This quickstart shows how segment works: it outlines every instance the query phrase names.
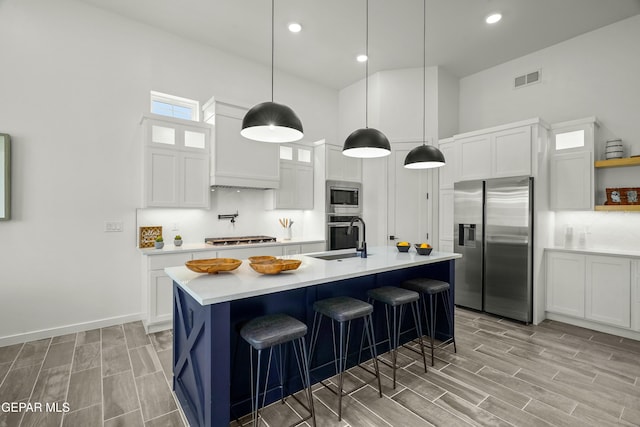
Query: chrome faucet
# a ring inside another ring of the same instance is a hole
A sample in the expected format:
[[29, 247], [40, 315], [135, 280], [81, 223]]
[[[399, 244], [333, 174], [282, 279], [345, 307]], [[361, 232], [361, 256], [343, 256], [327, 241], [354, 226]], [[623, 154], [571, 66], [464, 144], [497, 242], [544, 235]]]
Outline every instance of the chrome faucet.
[[356, 248], [356, 251], [360, 253], [361, 258], [367, 258], [367, 254], [366, 233], [366, 226], [364, 220], [360, 217], [355, 216], [351, 220], [349, 226], [347, 230], [347, 234], [351, 234], [352, 232], [354, 222], [359, 221], [362, 223], [362, 245], [360, 248]]

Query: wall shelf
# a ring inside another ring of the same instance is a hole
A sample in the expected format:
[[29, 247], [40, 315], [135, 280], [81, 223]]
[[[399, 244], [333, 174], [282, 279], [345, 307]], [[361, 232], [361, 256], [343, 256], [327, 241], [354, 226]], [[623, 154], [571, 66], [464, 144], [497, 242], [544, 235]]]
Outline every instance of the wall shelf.
[[640, 212], [640, 205], [596, 205], [595, 207], [595, 211], [627, 211]]
[[640, 157], [629, 157], [631, 158], [626, 158], [605, 160], [595, 161], [594, 165], [596, 169], [597, 168], [624, 167], [625, 166], [635, 166], [640, 165]]

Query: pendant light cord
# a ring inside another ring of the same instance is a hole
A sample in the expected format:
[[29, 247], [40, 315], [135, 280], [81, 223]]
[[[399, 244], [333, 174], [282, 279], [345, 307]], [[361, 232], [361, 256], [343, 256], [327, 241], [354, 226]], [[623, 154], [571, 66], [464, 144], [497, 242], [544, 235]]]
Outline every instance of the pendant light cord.
[[423, 0], [423, 145], [427, 144], [426, 143], [426, 0]]
[[273, 102], [274, 98], [274, 0], [272, 0], [271, 27], [271, 39], [272, 37], [271, 44], [271, 102]]
[[366, 0], [366, 39], [365, 56], [368, 58], [365, 62], [365, 128], [368, 128], [368, 71], [369, 55], [368, 51], [369, 39], [369, 0]]

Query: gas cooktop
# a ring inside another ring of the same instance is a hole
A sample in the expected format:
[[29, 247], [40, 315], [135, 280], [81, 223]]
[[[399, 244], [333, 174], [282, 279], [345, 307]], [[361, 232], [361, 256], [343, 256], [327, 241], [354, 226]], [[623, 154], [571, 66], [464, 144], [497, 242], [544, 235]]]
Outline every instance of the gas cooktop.
[[276, 242], [276, 238], [269, 236], [240, 236], [236, 237], [219, 237], [205, 238], [205, 243], [216, 246], [229, 245], [254, 244], [257, 243], [261, 243]]

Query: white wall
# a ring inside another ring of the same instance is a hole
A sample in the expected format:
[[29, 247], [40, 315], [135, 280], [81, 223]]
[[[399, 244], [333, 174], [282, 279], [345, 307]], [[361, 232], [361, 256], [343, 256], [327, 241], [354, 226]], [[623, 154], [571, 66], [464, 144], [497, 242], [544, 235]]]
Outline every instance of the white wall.
[[[270, 68], [201, 45], [72, 0], [4, 0], [0, 2], [0, 56], [2, 60], [0, 84], [0, 131], [11, 134], [13, 142], [13, 220], [0, 223], [0, 339], [31, 333], [31, 338], [55, 328], [81, 329], [86, 323], [105, 324], [141, 316], [140, 254], [136, 248], [136, 210], [141, 204], [140, 116], [149, 109], [149, 90], [155, 90], [205, 102], [212, 96], [250, 106], [270, 97]], [[277, 100], [291, 106], [303, 120], [307, 142], [323, 138], [332, 142], [337, 138], [338, 92], [279, 72]], [[249, 210], [257, 211], [263, 197], [231, 194], [216, 196], [221, 210], [240, 208], [237, 232], [269, 233], [279, 213], [267, 214], [264, 228], [251, 225]], [[175, 214], [187, 242], [199, 239], [193, 220], [212, 225], [212, 232], [225, 231], [214, 210]], [[104, 221], [124, 221], [124, 233], [103, 233]], [[166, 211], [157, 221], [174, 221], [174, 213]]]
[[[549, 124], [595, 115], [602, 125], [596, 143], [595, 158], [602, 158], [605, 140], [614, 136], [623, 139], [627, 154], [640, 154], [640, 83], [640, 56], [638, 48], [640, 37], [640, 14], [619, 22], [470, 76], [460, 79], [460, 131], [465, 132], [539, 116]], [[572, 225], [576, 234], [584, 229], [588, 229], [587, 241], [589, 247], [637, 250], [638, 235], [636, 230], [640, 230], [640, 217], [637, 213], [559, 212], [555, 216], [555, 243], [562, 245], [565, 226]], [[512, 89], [513, 77], [541, 68], [543, 82], [518, 89]], [[637, 185], [637, 180], [627, 186]]]

